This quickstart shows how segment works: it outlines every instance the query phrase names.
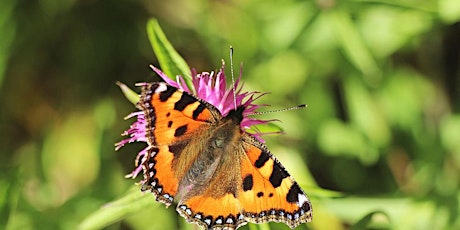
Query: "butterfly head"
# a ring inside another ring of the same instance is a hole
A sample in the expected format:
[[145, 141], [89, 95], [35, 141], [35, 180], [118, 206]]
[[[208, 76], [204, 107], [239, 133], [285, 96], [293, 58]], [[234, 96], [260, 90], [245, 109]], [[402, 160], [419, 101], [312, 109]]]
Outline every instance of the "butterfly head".
[[240, 124], [244, 118], [243, 114], [245, 109], [243, 106], [238, 106], [237, 109], [229, 111], [226, 117], [227, 119], [231, 119], [233, 123], [238, 124]]

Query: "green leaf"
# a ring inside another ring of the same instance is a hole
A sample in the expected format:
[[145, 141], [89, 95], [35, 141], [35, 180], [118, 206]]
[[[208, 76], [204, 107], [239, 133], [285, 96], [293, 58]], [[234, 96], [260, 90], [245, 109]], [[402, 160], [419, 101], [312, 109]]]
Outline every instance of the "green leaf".
[[[388, 216], [385, 212], [379, 211], [375, 211], [370, 213], [365, 216], [354, 225], [351, 228], [351, 230], [369, 229], [369, 226], [373, 224], [376, 225], [374, 219], [382, 219], [386, 221], [381, 221], [377, 224], [379, 228], [377, 229], [390, 229], [389, 217]], [[382, 218], [383, 215], [386, 218]]]
[[181, 56], [177, 52], [168, 40], [166, 36], [158, 23], [157, 19], [150, 19], [147, 24], [147, 31], [150, 42], [154, 52], [159, 62], [161, 68], [164, 73], [169, 77], [174, 80], [177, 75], [183, 76], [188, 86], [192, 85], [191, 84], [191, 75], [189, 67]]
[[274, 122], [268, 122], [270, 123], [263, 124], [259, 124], [251, 126], [251, 128], [245, 131], [249, 132], [247, 133], [256, 134], [257, 132], [266, 133], [283, 133], [283, 129], [278, 125], [273, 123]]
[[103, 228], [122, 219], [131, 214], [139, 212], [146, 207], [154, 205], [158, 205], [160, 203], [154, 202], [155, 198], [150, 194], [146, 194], [139, 192], [139, 188], [135, 185], [132, 189], [128, 190], [128, 192], [121, 198], [105, 205], [87, 217], [77, 228], [81, 230], [98, 229]]
[[120, 82], [115, 83], [119, 86], [125, 96], [129, 101], [135, 105], [136, 105], [140, 98], [140, 96], [134, 91], [124, 84]]

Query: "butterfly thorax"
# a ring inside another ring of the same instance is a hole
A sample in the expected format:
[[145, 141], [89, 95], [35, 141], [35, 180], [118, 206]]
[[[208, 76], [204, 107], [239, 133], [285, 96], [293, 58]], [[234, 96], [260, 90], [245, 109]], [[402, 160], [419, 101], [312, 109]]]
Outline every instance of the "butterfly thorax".
[[[195, 159], [191, 162], [184, 176], [179, 184], [178, 195], [179, 199], [196, 195], [204, 192], [208, 189], [213, 189], [222, 182], [216, 176], [223, 170], [225, 174], [234, 173], [229, 170], [225, 172], [228, 165], [230, 165], [232, 160], [235, 161], [235, 154], [243, 132], [240, 127], [240, 123], [242, 119], [243, 106], [240, 109], [231, 111], [228, 115], [212, 125], [207, 130], [203, 130], [203, 134], [199, 137], [192, 137], [192, 141], [200, 144], [194, 146], [202, 146]], [[231, 183], [233, 185], [223, 189], [222, 194], [229, 191], [236, 196], [236, 191], [237, 187], [236, 183]], [[192, 152], [187, 152], [186, 148], [182, 154], [193, 154], [198, 149], [188, 149]], [[219, 196], [219, 193], [215, 193], [215, 196]]]

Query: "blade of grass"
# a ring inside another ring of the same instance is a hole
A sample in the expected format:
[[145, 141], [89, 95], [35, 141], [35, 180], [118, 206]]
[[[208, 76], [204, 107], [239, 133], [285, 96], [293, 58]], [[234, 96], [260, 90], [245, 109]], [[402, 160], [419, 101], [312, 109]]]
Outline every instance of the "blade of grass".
[[155, 198], [150, 194], [144, 194], [139, 192], [139, 188], [136, 186], [131, 189], [121, 198], [105, 205], [84, 219], [77, 229], [84, 230], [97, 229], [101, 229], [107, 226], [120, 220], [129, 215], [137, 212], [141, 212], [146, 207], [154, 205], [158, 205], [160, 203], [154, 202]]
[[155, 54], [158, 59], [161, 68], [164, 73], [169, 77], [174, 80], [177, 75], [183, 76], [186, 81], [187, 85], [190, 86], [191, 80], [191, 75], [189, 67], [185, 61], [177, 52], [171, 44], [164, 33], [156, 19], [150, 19], [147, 24], [147, 32], [149, 40]]

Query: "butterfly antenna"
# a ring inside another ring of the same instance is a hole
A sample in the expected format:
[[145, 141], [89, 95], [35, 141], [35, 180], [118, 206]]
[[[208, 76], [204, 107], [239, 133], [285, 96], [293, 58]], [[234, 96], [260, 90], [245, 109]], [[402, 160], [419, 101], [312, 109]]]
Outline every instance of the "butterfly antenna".
[[233, 62], [233, 48], [234, 47], [230, 46], [230, 60], [231, 74], [232, 84], [233, 92], [234, 102], [234, 106], [235, 110], [237, 109], [236, 96], [235, 81], [234, 77]]
[[276, 110], [267, 111], [259, 112], [255, 112], [249, 115], [252, 115], [250, 116], [255, 115], [259, 115], [278, 112], [283, 112], [293, 110], [305, 108], [308, 106], [306, 104], [302, 104], [302, 105], [295, 106], [293, 107], [287, 108]]

